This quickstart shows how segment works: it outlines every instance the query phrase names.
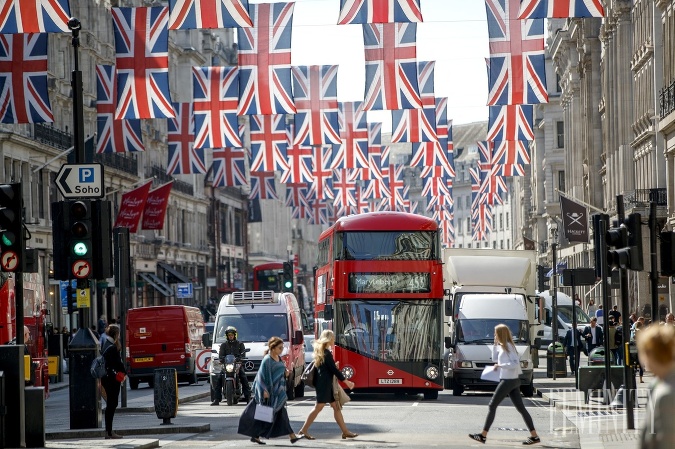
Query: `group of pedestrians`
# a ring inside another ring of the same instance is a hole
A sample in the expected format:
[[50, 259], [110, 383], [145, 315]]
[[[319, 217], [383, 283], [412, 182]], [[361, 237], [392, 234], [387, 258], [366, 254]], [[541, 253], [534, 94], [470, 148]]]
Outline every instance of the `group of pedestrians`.
[[[335, 420], [342, 432], [342, 439], [354, 438], [358, 435], [349, 431], [342, 415], [341, 404], [334, 391], [334, 379], [336, 378], [345, 383], [351, 390], [355, 384], [344, 377], [339, 368], [339, 362], [334, 361], [331, 350], [335, 342], [334, 332], [325, 329], [314, 343], [313, 359], [316, 370], [314, 378], [316, 393], [316, 403], [297, 435], [292, 429], [286, 409], [287, 396], [286, 380], [290, 374], [281, 358], [284, 347], [283, 340], [277, 336], [269, 339], [266, 354], [262, 361], [253, 384], [253, 400], [247, 406], [239, 420], [238, 433], [250, 437], [250, 441], [262, 445], [267, 444], [260, 439], [288, 436], [291, 443], [295, 443], [301, 439], [316, 440], [309, 432], [310, 427], [327, 402], [332, 407]], [[271, 421], [256, 419], [256, 409], [263, 407], [272, 407]]]

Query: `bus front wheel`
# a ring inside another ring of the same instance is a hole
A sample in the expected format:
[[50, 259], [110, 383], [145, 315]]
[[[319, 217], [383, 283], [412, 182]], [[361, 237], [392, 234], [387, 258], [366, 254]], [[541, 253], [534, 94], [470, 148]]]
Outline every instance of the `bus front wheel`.
[[437, 400], [438, 398], [439, 393], [438, 390], [433, 390], [429, 391], [426, 391], [422, 394], [424, 394], [424, 399], [427, 400]]
[[464, 391], [464, 390], [463, 386], [456, 383], [455, 382], [452, 389], [453, 393], [453, 396], [461, 396]]

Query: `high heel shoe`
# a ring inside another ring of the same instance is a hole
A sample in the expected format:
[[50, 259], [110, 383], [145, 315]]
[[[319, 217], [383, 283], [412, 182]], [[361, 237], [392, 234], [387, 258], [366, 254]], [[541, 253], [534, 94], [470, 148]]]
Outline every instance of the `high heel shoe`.
[[301, 439], [304, 438], [304, 435], [302, 434], [299, 435], [293, 434], [293, 437], [290, 437], [290, 440], [291, 444], [294, 444]]
[[252, 442], [256, 443], [260, 445], [265, 445], [266, 443], [262, 441], [261, 441], [259, 437], [257, 438], [253, 437], [249, 440]]
[[358, 434], [349, 432], [351, 433], [342, 433], [342, 439], [354, 438], [358, 436]]
[[308, 440], [315, 440], [317, 439], [308, 433], [304, 432], [299, 432], [299, 434], [298, 435]]

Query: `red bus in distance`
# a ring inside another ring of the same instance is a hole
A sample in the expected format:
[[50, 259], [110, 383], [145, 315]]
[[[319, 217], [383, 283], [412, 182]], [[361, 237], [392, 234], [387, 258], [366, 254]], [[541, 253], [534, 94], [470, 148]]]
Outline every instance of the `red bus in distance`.
[[253, 268], [253, 291], [272, 291], [278, 293], [283, 292], [282, 276], [283, 270], [283, 262], [271, 262], [258, 265]]
[[324, 328], [332, 329], [336, 337], [335, 354], [343, 374], [355, 383], [355, 392], [423, 393], [426, 399], [437, 399], [439, 391], [443, 390], [442, 366], [443, 344], [442, 330], [444, 294], [439, 225], [429, 217], [399, 212], [377, 212], [343, 217], [320, 235], [318, 246], [319, 251], [315, 281], [315, 332], [318, 336]]

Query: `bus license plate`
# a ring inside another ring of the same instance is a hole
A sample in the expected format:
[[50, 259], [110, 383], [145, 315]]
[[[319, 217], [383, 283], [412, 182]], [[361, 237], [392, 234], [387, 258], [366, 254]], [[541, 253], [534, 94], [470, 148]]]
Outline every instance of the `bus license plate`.
[[403, 379], [383, 378], [385, 379], [378, 379], [378, 384], [383, 385], [402, 385], [403, 383]]
[[154, 360], [153, 357], [145, 357], [141, 358], [135, 358], [135, 362], [152, 362]]

